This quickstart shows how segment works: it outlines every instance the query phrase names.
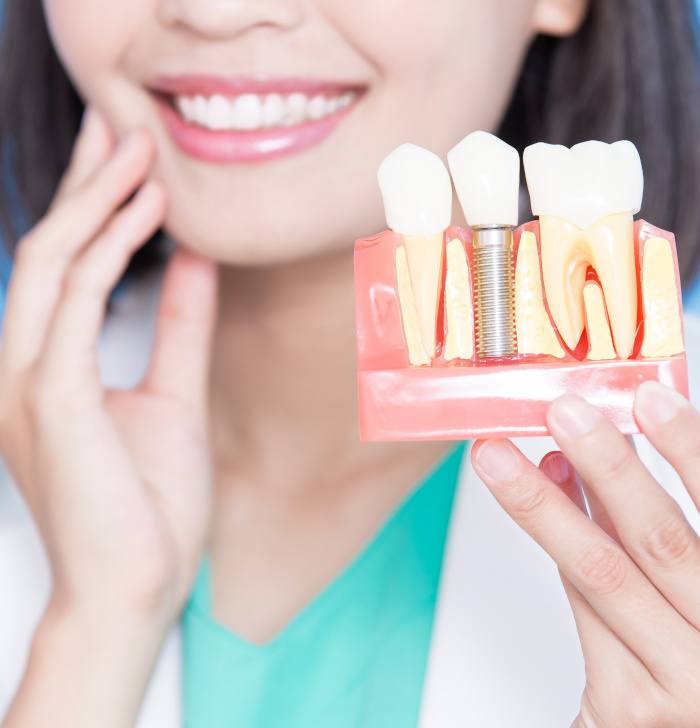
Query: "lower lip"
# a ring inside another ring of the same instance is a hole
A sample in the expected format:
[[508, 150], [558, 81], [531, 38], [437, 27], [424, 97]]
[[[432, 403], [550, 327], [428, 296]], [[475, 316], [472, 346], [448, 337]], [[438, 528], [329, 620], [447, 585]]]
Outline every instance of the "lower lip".
[[168, 130], [179, 148], [187, 154], [204, 161], [219, 163], [259, 163], [301, 152], [322, 142], [337, 127], [354, 105], [350, 106], [322, 119], [292, 126], [248, 131], [214, 131], [186, 123], [166, 99], [159, 99]]

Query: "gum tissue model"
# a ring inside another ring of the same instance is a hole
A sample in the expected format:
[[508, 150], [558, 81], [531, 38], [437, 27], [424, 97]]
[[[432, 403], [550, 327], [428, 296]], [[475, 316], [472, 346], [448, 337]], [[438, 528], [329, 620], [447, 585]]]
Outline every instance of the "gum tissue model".
[[[641, 208], [643, 177], [639, 155], [632, 142], [585, 142], [570, 148], [539, 143], [526, 148], [523, 159], [532, 210], [539, 219], [517, 227], [520, 167], [519, 152], [491, 134], [477, 130], [448, 152], [449, 170], [433, 152], [408, 143], [397, 148], [381, 163], [378, 174], [389, 230], [355, 243], [356, 321], [361, 439], [366, 440], [416, 440], [481, 438], [548, 434], [545, 417], [550, 402], [566, 392], [577, 393], [599, 408], [625, 433], [638, 432], [632, 409], [635, 389], [645, 380], [657, 380], [687, 395], [688, 383], [683, 334], [679, 276], [674, 235], [633, 217]], [[451, 225], [452, 193], [451, 174], [469, 229]]]

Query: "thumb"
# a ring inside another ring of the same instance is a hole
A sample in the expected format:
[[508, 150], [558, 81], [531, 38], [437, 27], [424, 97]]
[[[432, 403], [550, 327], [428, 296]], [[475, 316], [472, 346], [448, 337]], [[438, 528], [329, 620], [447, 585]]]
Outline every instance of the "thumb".
[[157, 317], [155, 342], [150, 364], [141, 388], [151, 393], [174, 398], [199, 408], [205, 407], [207, 396], [212, 338], [216, 320], [218, 271], [216, 263], [193, 252], [177, 248], [169, 261], [162, 285], [161, 296]]

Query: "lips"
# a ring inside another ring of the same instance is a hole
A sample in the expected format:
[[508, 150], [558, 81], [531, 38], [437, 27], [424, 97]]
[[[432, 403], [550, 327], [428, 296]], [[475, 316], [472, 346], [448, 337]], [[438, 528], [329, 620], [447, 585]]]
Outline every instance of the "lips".
[[160, 78], [151, 87], [163, 114], [166, 125], [176, 144], [187, 154], [210, 162], [259, 162], [302, 151], [323, 141], [353, 109], [365, 88], [357, 84], [296, 79], [223, 78], [197, 75]]

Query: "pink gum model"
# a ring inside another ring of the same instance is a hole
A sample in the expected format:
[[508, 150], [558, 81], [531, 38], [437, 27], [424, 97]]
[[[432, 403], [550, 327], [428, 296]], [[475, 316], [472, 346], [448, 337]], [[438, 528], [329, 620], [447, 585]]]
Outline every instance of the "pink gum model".
[[[411, 440], [442, 440], [547, 435], [546, 412], [551, 402], [564, 393], [576, 393], [603, 411], [623, 433], [639, 432], [632, 411], [635, 390], [643, 381], [656, 380], [688, 396], [687, 360], [683, 353], [668, 358], [644, 359], [639, 356], [643, 331], [643, 310], [640, 290], [637, 335], [632, 357], [626, 360], [584, 361], [586, 349], [583, 339], [575, 353], [567, 350], [565, 358], [523, 356], [502, 364], [474, 360], [445, 361], [441, 354], [444, 338], [444, 296], [440, 296], [437, 356], [428, 367], [412, 367], [409, 363], [397, 291], [395, 253], [403, 238], [390, 230], [355, 243], [355, 275], [360, 435], [366, 441]], [[676, 260], [675, 236], [639, 220], [634, 224], [638, 288], [645, 241], [654, 236], [668, 239]], [[471, 236], [469, 230], [453, 227], [446, 232], [446, 239], [461, 238], [471, 263]], [[516, 230], [516, 246], [523, 231], [532, 230], [539, 239], [539, 222], [531, 221]], [[676, 259], [677, 292], [681, 293]]]

